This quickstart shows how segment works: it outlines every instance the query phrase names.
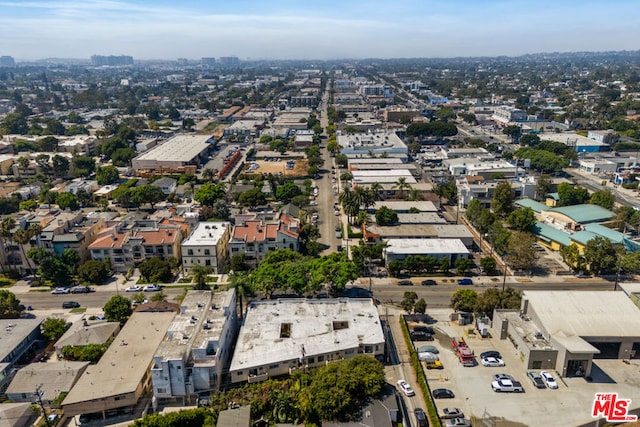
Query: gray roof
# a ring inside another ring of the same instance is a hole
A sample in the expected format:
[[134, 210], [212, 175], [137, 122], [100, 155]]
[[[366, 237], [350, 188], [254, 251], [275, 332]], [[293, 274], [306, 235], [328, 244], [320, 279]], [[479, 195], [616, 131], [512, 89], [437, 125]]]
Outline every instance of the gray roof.
[[624, 292], [594, 291], [523, 291], [523, 299], [529, 299], [529, 308], [533, 310], [545, 329], [553, 336], [561, 333], [568, 337], [572, 336], [589, 337], [640, 337], [640, 311]]
[[41, 389], [45, 394], [41, 397], [45, 400], [52, 400], [58, 396], [61, 392], [68, 392], [76, 381], [79, 375], [83, 373], [89, 362], [61, 361], [63, 362], [37, 363], [32, 363], [20, 369], [16, 374], [13, 380], [6, 391], [7, 394], [33, 394], [37, 386], [41, 386]]
[[168, 327], [176, 314], [172, 312], [134, 312], [125, 325], [120, 333], [96, 365], [90, 365], [69, 393], [63, 402], [62, 406], [108, 398], [112, 396], [134, 392], [147, 374], [152, 361], [153, 354], [165, 336]]
[[0, 361], [9, 358], [10, 353], [14, 351], [19, 344], [31, 333], [40, 326], [42, 319], [0, 319], [0, 344]]
[[234, 409], [230, 409], [224, 410], [220, 412], [216, 426], [219, 427], [250, 427], [250, 406], [244, 406]]
[[118, 322], [111, 322], [101, 321], [89, 323], [85, 327], [82, 321], [78, 321], [57, 341], [55, 347], [60, 350], [66, 345], [77, 346], [92, 344], [100, 344], [104, 343], [119, 330], [120, 326]]

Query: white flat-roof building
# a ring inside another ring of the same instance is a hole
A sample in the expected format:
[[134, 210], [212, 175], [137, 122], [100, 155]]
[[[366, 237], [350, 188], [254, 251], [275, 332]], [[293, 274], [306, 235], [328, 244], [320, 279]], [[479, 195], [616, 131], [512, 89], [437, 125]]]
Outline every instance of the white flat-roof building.
[[381, 184], [388, 183], [392, 184], [397, 182], [400, 178], [404, 178], [406, 183], [410, 185], [415, 185], [417, 181], [409, 170], [405, 169], [396, 169], [392, 170], [386, 169], [388, 170], [355, 170], [351, 172], [352, 176], [352, 187], [370, 185], [374, 183], [379, 183]]
[[365, 158], [370, 158], [374, 156], [386, 155], [406, 159], [408, 155], [408, 148], [395, 132], [383, 130], [376, 130], [376, 131], [365, 133], [345, 133], [341, 131], [337, 132], [337, 141], [341, 148], [340, 152], [350, 158], [354, 158], [358, 157]]
[[437, 212], [439, 209], [432, 201], [414, 201], [392, 200], [387, 200], [385, 201], [377, 201], [369, 210], [370, 213], [374, 213], [383, 206], [385, 206], [397, 213], [428, 212]]
[[151, 170], [162, 168], [176, 168], [188, 165], [196, 165], [200, 163], [202, 157], [207, 154], [212, 145], [213, 139], [212, 135], [190, 135], [183, 134], [177, 135], [161, 144], [154, 147], [133, 159], [132, 164], [133, 169], [138, 170], [144, 169]]
[[640, 357], [640, 310], [624, 292], [596, 291], [523, 291], [521, 309], [517, 311], [511, 310], [498, 310], [494, 311], [493, 326], [499, 333], [501, 339], [509, 338], [523, 355], [525, 366], [529, 369], [555, 369], [562, 377], [589, 376], [591, 372], [593, 359], [631, 359]]
[[378, 357], [384, 354], [385, 339], [376, 307], [372, 299], [283, 299], [272, 301], [255, 301], [249, 306], [238, 339], [230, 368], [230, 376], [233, 383], [262, 381], [272, 377], [288, 375], [297, 370], [303, 370], [310, 367], [324, 366], [329, 361], [353, 357], [362, 354]]
[[444, 258], [448, 258], [451, 266], [457, 259], [464, 258], [470, 258], [471, 254], [464, 244], [460, 239], [434, 238], [395, 238], [386, 240], [387, 246], [384, 251], [385, 261], [386, 265], [393, 261], [402, 261], [409, 256], [430, 256], [439, 259]]
[[192, 290], [188, 292], [181, 304], [180, 313], [176, 315], [167, 332], [166, 338], [158, 347], [153, 357], [153, 365], [151, 369], [154, 396], [158, 399], [167, 400], [181, 399], [184, 405], [186, 399], [197, 396], [200, 392], [207, 392], [219, 389], [222, 373], [227, 367], [236, 330], [238, 325], [235, 289], [223, 292], [199, 291]]
[[186, 273], [196, 265], [209, 268], [214, 272], [219, 274], [224, 272], [224, 268], [229, 258], [229, 244], [231, 233], [231, 224], [228, 222], [200, 222], [186, 239], [181, 244], [182, 264]]

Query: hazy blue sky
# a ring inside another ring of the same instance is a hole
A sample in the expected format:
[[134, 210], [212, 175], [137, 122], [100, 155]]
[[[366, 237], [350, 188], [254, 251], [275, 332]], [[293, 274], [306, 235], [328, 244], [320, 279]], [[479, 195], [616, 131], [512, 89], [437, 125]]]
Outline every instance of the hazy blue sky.
[[252, 58], [299, 59], [488, 56], [558, 51], [636, 50], [640, 48], [640, 0], [596, 0], [399, 0], [395, 1], [275, 0], [119, 0], [0, 0], [0, 54], [26, 60], [50, 57], [87, 58], [93, 54], [127, 54], [139, 59], [167, 58], [172, 59], [180, 57], [198, 59], [204, 56], [237, 56], [243, 59]]

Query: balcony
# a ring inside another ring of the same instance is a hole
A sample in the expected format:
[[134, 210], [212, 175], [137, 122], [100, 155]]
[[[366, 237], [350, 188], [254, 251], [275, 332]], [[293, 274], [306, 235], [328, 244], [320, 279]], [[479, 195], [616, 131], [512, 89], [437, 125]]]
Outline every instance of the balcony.
[[263, 373], [254, 375], [250, 374], [248, 378], [248, 383], [253, 384], [251, 383], [256, 383], [268, 380], [270, 378], [269, 377], [268, 373]]

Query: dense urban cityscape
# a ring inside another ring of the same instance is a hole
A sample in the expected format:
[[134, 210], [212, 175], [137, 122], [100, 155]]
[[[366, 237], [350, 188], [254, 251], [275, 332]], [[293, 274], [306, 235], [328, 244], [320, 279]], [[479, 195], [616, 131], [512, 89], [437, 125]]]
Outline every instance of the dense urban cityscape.
[[640, 163], [640, 50], [446, 58], [323, 60], [247, 60], [234, 56], [148, 60], [125, 54], [66, 59], [20, 60], [1, 52], [0, 63], [0, 359], [1, 425], [268, 426], [583, 426], [635, 421], [640, 411], [640, 236]]

